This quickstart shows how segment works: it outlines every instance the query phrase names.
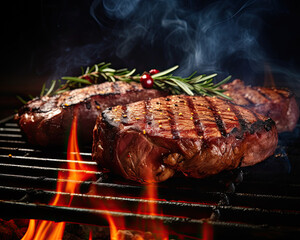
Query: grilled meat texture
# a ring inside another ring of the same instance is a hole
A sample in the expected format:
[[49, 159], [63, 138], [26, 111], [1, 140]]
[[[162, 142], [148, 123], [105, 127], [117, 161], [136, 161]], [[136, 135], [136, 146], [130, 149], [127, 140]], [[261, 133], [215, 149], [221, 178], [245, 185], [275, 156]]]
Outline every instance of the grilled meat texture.
[[236, 104], [241, 105], [261, 114], [271, 118], [275, 121], [277, 128], [278, 132], [293, 131], [297, 123], [299, 116], [299, 109], [296, 100], [294, 96], [289, 90], [283, 89], [270, 88], [262, 87], [257, 87], [245, 86], [241, 80], [237, 79], [231, 83], [223, 85], [222, 88], [227, 90], [226, 92], [233, 100]]
[[74, 114], [77, 114], [78, 124], [78, 139], [80, 144], [92, 144], [92, 138], [93, 130], [97, 117], [105, 108], [117, 105], [124, 104], [150, 98], [162, 96], [166, 93], [155, 90], [147, 90], [141, 87], [141, 85], [136, 83], [114, 82], [106, 82], [104, 83], [70, 91], [57, 95], [51, 97], [45, 96], [39, 99], [32, 100], [20, 109], [16, 117], [19, 122], [20, 127], [27, 137], [29, 142], [35, 145], [46, 146], [57, 146], [67, 144], [71, 124]]
[[276, 127], [274, 121], [264, 116], [230, 102], [214, 97], [209, 97], [176, 95], [147, 100], [107, 109], [98, 117], [93, 133], [94, 139], [92, 153], [92, 157], [103, 171], [111, 171], [128, 179], [141, 182], [161, 182], [173, 176], [175, 172], [181, 172], [188, 177], [201, 178], [241, 166], [248, 166], [258, 163], [274, 153], [278, 140]]

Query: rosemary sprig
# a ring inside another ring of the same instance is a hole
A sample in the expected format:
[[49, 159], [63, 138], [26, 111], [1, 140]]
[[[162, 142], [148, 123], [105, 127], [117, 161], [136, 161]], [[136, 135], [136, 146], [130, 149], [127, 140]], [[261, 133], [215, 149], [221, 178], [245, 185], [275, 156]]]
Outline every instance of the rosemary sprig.
[[[82, 67], [82, 75], [75, 77], [63, 77], [58, 80], [53, 80], [49, 88], [43, 87], [40, 96], [49, 96], [62, 93], [70, 90], [104, 82], [109, 81], [113, 82], [118, 81], [133, 82], [131, 81], [140, 82], [141, 75], [137, 74], [134, 75], [136, 69], [128, 70], [127, 68], [119, 69], [115, 69], [111, 68], [111, 64], [103, 62], [90, 67], [86, 67], [85, 71]], [[168, 91], [172, 94], [204, 95], [207, 96], [219, 96], [231, 100], [231, 98], [223, 93], [225, 90], [221, 89], [220, 86], [229, 80], [231, 76], [228, 77], [216, 84], [213, 83], [214, 78], [218, 74], [204, 75], [196, 75], [196, 71], [188, 77], [184, 78], [172, 75], [172, 72], [178, 68], [178, 65], [153, 75], [152, 76], [154, 83], [153, 87], [160, 90], [164, 90]]]

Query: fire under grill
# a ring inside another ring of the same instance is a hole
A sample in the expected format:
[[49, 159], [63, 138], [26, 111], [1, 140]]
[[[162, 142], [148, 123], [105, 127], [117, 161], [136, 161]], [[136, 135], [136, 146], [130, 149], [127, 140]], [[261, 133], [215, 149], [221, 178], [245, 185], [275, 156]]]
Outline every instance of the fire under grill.
[[[72, 207], [48, 205], [49, 201], [55, 197], [58, 171], [74, 171], [67, 168], [68, 159], [66, 149], [54, 149], [48, 150], [36, 148], [27, 143], [18, 126], [11, 117], [0, 121], [0, 219], [39, 219], [70, 222], [103, 226], [109, 226], [106, 217], [107, 213], [116, 218], [124, 218], [127, 228], [136, 228], [136, 222], [163, 223], [168, 229], [170, 233], [183, 234], [191, 237], [202, 238], [205, 224], [211, 228], [215, 239], [224, 239], [224, 237], [245, 236], [258, 239], [276, 239], [280, 238], [291, 239], [300, 234], [300, 148], [300, 124], [293, 133], [287, 133], [280, 136], [280, 143], [274, 156], [256, 166], [238, 169], [205, 179], [187, 179], [180, 177], [171, 179], [157, 186], [157, 200], [149, 200], [143, 197], [144, 186], [96, 171], [89, 174], [97, 176], [97, 181], [89, 180], [82, 182], [80, 186], [80, 194], [73, 194]], [[137, 213], [140, 206], [147, 205], [150, 201], [154, 202], [162, 215], [155, 216], [145, 213]], [[90, 149], [86, 148], [80, 153], [86, 165], [91, 166], [97, 165], [91, 158]], [[118, 206], [118, 211], [102, 210], [91, 203], [100, 202], [105, 205], [107, 210]], [[61, 193], [67, 198], [72, 198], [70, 193]], [[98, 190], [91, 193], [90, 189]]]

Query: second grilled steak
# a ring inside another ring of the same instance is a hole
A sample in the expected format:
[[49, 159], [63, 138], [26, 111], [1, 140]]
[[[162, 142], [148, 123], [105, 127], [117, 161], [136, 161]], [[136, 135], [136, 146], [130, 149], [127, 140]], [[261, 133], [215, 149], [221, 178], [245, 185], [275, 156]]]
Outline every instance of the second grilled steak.
[[200, 178], [238, 167], [252, 165], [261, 161], [273, 154], [277, 144], [277, 132], [275, 124], [271, 119], [229, 102], [213, 97], [195, 97], [179, 95], [141, 101], [123, 106], [118, 106], [106, 109], [98, 119], [94, 131], [94, 140], [92, 153], [93, 159], [97, 161], [101, 169], [111, 171], [121, 175], [125, 178], [141, 182], [161, 182], [171, 177], [178, 170], [188, 177]]
[[299, 117], [299, 109], [296, 100], [294, 96], [289, 90], [283, 89], [270, 88], [262, 87], [253, 87], [244, 85], [242, 81], [237, 79], [231, 83], [223, 85], [222, 88], [227, 90], [226, 92], [233, 100], [237, 104], [241, 105], [266, 116], [271, 118], [275, 121], [277, 128], [278, 132], [292, 131], [295, 127]]
[[107, 107], [124, 104], [137, 101], [166, 95], [166, 93], [152, 89], [148, 90], [143, 88], [140, 84], [135, 83], [117, 82], [106, 82], [101, 84], [89, 86], [84, 88], [69, 91], [51, 97], [45, 96], [39, 99], [35, 99], [29, 102], [21, 108], [16, 116], [21, 129], [26, 136], [30, 143], [43, 146], [64, 146], [68, 139], [70, 128], [74, 114], [77, 113], [78, 123], [79, 143], [92, 145], [92, 134], [96, 119], [101, 112]]

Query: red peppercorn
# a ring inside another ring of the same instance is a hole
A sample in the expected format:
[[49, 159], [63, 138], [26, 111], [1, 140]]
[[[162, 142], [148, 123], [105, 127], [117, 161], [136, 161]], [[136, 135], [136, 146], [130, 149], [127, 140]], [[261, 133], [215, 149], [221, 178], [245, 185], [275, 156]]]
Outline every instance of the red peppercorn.
[[153, 75], [159, 73], [160, 71], [156, 69], [152, 69], [149, 71], [150, 75]]
[[151, 76], [147, 73], [144, 73], [141, 77], [140, 79], [141, 83], [144, 88], [148, 88], [148, 89], [153, 87], [153, 80]]

